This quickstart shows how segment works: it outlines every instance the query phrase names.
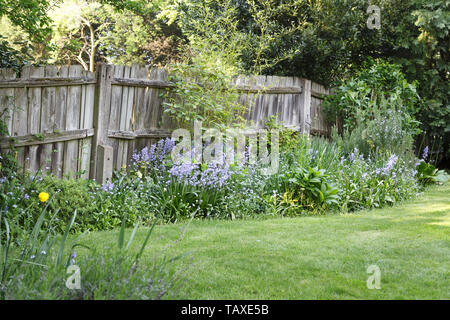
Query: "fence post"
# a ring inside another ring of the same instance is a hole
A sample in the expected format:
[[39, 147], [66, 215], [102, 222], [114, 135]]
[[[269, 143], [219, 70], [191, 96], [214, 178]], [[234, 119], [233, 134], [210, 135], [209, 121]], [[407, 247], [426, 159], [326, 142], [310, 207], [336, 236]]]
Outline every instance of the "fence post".
[[311, 119], [310, 115], [311, 113], [311, 80], [306, 79], [302, 79], [303, 85], [300, 101], [300, 128], [302, 133], [305, 133], [309, 134], [310, 132]]
[[[96, 65], [97, 79], [94, 104], [94, 128], [95, 132], [92, 145], [91, 159], [90, 178], [92, 179], [96, 179], [98, 183], [104, 183], [107, 179], [112, 177], [112, 159], [110, 143], [107, 132], [109, 123], [110, 111], [111, 87], [111, 80], [112, 66], [110, 65], [100, 63]], [[108, 164], [110, 160], [111, 165]]]

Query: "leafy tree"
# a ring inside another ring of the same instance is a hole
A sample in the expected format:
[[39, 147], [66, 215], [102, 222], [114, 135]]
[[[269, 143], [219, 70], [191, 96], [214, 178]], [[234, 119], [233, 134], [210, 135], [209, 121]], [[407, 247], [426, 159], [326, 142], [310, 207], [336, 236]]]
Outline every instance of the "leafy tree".
[[13, 25], [20, 27], [34, 39], [37, 40], [44, 40], [50, 31], [50, 20], [46, 13], [49, 7], [56, 3], [46, 0], [0, 0], [0, 17], [7, 16]]
[[1, 21], [0, 46], [0, 68], [5, 67], [11, 67], [17, 70], [27, 61], [32, 59], [30, 52], [33, 49], [28, 42], [23, 42], [21, 47], [15, 49], [5, 36], [5, 19], [8, 19], [12, 26], [23, 31], [31, 39], [37, 43], [44, 43], [50, 32], [50, 20], [46, 13], [48, 9], [53, 3], [47, 0], [0, 0], [0, 17]]
[[[32, 37], [20, 26], [16, 26], [6, 17], [0, 22], [2, 26], [2, 33], [7, 40], [4, 44], [11, 48], [10, 52], [20, 52], [26, 48], [32, 46], [33, 50], [29, 52], [31, 56], [27, 60], [33, 63], [79, 63], [87, 70], [93, 71], [96, 61], [106, 61], [119, 64], [142, 63], [161, 66], [179, 59], [183, 38], [177, 25], [169, 26], [156, 17], [163, 2], [133, 1], [102, 1], [80, 0], [66, 0], [58, 3], [47, 11], [46, 20], [50, 25], [45, 41], [39, 38]], [[20, 61], [22, 57], [17, 57], [15, 61]]]
[[[173, 0], [169, 16], [180, 25], [184, 33], [195, 34], [210, 44], [223, 37], [225, 43], [231, 43], [228, 48], [238, 48], [236, 55], [239, 67], [250, 73], [305, 77], [329, 86], [335, 85], [335, 81], [352, 76], [362, 68], [368, 57], [381, 58], [400, 65], [408, 82], [418, 81], [417, 90], [422, 99], [418, 104], [417, 118], [422, 123], [421, 127], [427, 134], [425, 143], [431, 144], [434, 137], [440, 141], [440, 152], [450, 160], [449, 147], [450, 143], [449, 64], [449, 0], [418, 0], [406, 1], [384, 0], [315, 0], [311, 1], [289, 0], [215, 0], [201, 1]], [[234, 37], [222, 31], [197, 27], [199, 21], [212, 26], [215, 20], [224, 20], [223, 14], [232, 12]], [[366, 11], [370, 4], [381, 7], [381, 29], [369, 29], [366, 23], [369, 16]], [[237, 46], [228, 39], [239, 39], [241, 46]]]

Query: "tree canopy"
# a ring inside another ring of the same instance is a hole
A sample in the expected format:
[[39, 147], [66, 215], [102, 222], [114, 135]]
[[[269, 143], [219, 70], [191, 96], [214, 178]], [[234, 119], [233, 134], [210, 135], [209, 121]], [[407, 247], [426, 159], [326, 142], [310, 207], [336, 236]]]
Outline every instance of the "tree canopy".
[[[180, 61], [202, 64], [213, 70], [218, 68], [225, 73], [267, 74], [305, 77], [328, 86], [336, 85], [336, 81], [348, 78], [359, 72], [368, 58], [382, 59], [398, 64], [409, 82], [418, 81], [418, 92], [422, 99], [418, 104], [420, 120], [429, 137], [440, 138], [447, 151], [450, 143], [449, 60], [450, 0], [287, 0], [160, 0], [156, 1], [136, 0], [54, 0], [0, 0], [0, 66], [20, 67], [22, 63], [80, 63], [89, 71], [97, 61], [105, 61], [121, 64], [138, 63], [163, 66]], [[380, 7], [380, 29], [371, 29], [367, 26], [369, 4]]]

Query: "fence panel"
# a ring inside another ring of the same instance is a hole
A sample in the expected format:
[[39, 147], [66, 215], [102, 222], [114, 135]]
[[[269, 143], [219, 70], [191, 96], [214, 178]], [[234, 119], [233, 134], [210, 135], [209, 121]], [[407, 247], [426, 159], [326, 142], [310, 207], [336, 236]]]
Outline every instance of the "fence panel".
[[[163, 109], [163, 94], [173, 86], [167, 79], [167, 70], [155, 68], [150, 69], [140, 66], [121, 66], [98, 64], [96, 73], [84, 71], [80, 65], [66, 66], [24, 67], [18, 79], [14, 71], [0, 68], [0, 111], [8, 107], [9, 112], [3, 114], [8, 130], [15, 139], [18, 163], [25, 171], [36, 172], [39, 168], [60, 178], [65, 174], [76, 175], [82, 178], [95, 178], [102, 182], [111, 177], [113, 170], [118, 170], [129, 164], [133, 152], [170, 135], [175, 126]], [[241, 76], [236, 79], [233, 88], [240, 93], [239, 101], [242, 106], [242, 114], [247, 126], [261, 128], [269, 117], [276, 115], [279, 122], [295, 130], [315, 134], [329, 134], [330, 127], [323, 114], [321, 105], [323, 96], [330, 94], [329, 90], [309, 80], [296, 77], [262, 76]], [[0, 139], [0, 150], [9, 149], [10, 141], [4, 137]]]
[[[3, 77], [0, 81], [0, 99], [2, 108], [9, 108], [7, 124], [9, 131], [16, 141], [18, 164], [24, 171], [36, 172], [40, 169], [44, 173], [52, 173], [56, 176], [62, 177], [64, 173], [74, 175], [79, 172], [84, 179], [89, 177], [91, 142], [93, 134], [93, 99], [95, 91], [95, 74], [83, 71], [81, 66], [59, 67], [53, 65], [43, 67], [24, 67], [19, 78], [10, 70], [2, 70]], [[0, 143], [0, 148], [6, 150], [9, 146], [9, 141], [3, 138]]]

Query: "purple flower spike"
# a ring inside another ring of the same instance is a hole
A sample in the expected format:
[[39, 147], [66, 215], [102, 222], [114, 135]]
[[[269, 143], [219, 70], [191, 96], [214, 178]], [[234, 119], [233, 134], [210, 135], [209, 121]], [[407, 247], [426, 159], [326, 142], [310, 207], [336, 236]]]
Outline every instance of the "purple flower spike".
[[424, 149], [422, 157], [425, 161], [426, 160], [428, 156], [429, 150], [428, 146], [427, 145]]

